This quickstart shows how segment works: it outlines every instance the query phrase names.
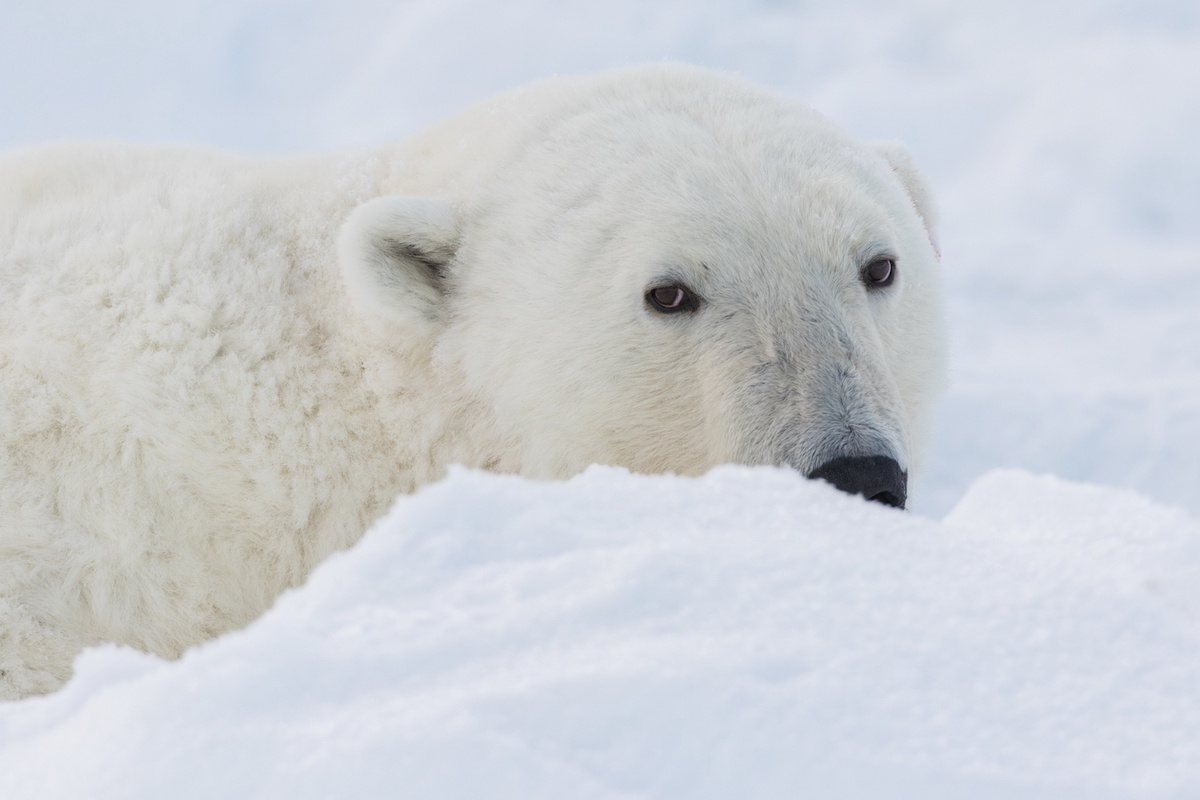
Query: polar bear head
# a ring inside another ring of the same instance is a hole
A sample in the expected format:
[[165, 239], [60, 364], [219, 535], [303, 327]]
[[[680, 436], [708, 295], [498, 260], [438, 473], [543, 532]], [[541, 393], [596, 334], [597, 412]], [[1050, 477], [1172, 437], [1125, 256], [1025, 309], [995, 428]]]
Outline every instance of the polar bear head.
[[690, 67], [664, 65], [543, 83], [500, 97], [424, 134], [407, 151], [411, 170], [391, 194], [361, 205], [342, 228], [341, 262], [351, 296], [364, 314], [391, 321], [396, 337], [428, 344], [436, 364], [491, 410], [501, 453], [480, 453], [480, 462], [532, 476], [565, 477], [598, 462], [646, 472], [700, 473], [721, 462], [785, 465], [890, 505], [904, 505], [907, 473], [918, 461], [944, 361], [938, 273], [929, 190], [899, 146], [860, 144], [802, 105], [726, 76]]

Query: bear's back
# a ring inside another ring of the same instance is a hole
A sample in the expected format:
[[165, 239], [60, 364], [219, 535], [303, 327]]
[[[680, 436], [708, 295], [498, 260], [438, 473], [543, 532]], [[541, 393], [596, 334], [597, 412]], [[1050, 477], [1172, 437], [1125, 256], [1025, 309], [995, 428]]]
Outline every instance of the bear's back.
[[333, 159], [265, 159], [194, 150], [70, 144], [20, 151], [0, 157], [0, 551], [0, 594], [28, 594], [29, 585], [50, 586], [76, 607], [66, 616], [92, 617], [94, 632], [167, 655], [259, 614], [280, 590], [299, 581], [319, 558], [354, 540], [397, 490], [394, 457], [338, 324], [342, 310], [333, 245], [337, 224], [369, 186], [347, 186], [345, 169]]

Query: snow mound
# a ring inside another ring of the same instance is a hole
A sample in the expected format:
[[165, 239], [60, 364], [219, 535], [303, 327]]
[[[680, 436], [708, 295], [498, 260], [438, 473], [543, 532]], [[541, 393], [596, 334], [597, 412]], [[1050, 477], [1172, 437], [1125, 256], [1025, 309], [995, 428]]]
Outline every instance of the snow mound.
[[128, 650], [100, 647], [79, 658], [75, 680], [60, 694], [0, 707], [0, 796], [7, 798], [572, 798], [1039, 798], [1196, 797], [1200, 788], [1200, 522], [1131, 493], [1009, 471], [984, 475], [943, 522], [868, 504], [782, 470], [729, 467], [699, 479], [639, 476], [597, 467], [568, 482], [548, 483], [462, 471], [399, 502], [358, 546], [331, 559], [258, 622], [168, 663]]

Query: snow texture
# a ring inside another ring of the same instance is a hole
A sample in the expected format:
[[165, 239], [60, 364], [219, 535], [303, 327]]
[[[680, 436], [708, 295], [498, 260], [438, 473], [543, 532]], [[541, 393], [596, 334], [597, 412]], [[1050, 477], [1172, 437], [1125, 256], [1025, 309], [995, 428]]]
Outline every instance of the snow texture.
[[359, 546], [334, 558], [254, 625], [168, 663], [115, 647], [91, 651], [77, 662], [78, 677], [58, 696], [15, 704], [0, 717], [0, 797], [346, 797], [645, 798], [714, 797], [1188, 797], [1200, 788], [1200, 630], [1200, 527], [1193, 518], [1131, 494], [1005, 470], [985, 476], [942, 523], [861, 502], [782, 470], [726, 467], [697, 480], [640, 476], [599, 466], [566, 483], [541, 483], [464, 471], [399, 502]]
[[257, 623], [169, 663], [113, 647], [86, 652], [63, 693], [0, 707], [0, 798], [322, 797], [489, 798], [1190, 798], [1200, 796], [1200, 320], [1200, 9], [1192, 0], [930, 0], [797, 3], [789, 0], [520, 0], [499, 4], [473, 0], [185, 0], [107, 5], [7, 2], [0, 31], [0, 146], [67, 137], [191, 142], [272, 152], [359, 145], [404, 135], [496, 90], [542, 77], [670, 57], [734, 71], [808, 102], [860, 137], [904, 140], [938, 190], [953, 366], [927, 471], [912, 491], [916, 514], [873, 507], [779, 471], [725, 468], [697, 481], [596, 469], [568, 483], [546, 484], [461, 472], [398, 505], [358, 547], [331, 560]]

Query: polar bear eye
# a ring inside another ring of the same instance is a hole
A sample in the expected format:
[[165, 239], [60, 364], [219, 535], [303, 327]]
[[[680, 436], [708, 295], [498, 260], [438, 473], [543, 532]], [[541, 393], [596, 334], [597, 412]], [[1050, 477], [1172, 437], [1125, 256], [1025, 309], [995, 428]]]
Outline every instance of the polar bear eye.
[[862, 279], [869, 287], [874, 288], [887, 286], [893, 283], [895, 275], [895, 260], [890, 258], [881, 258], [872, 261], [862, 269]]
[[694, 312], [698, 307], [699, 303], [694, 293], [686, 287], [678, 284], [674, 284], [652, 288], [646, 292], [646, 301], [654, 309], [662, 313]]

